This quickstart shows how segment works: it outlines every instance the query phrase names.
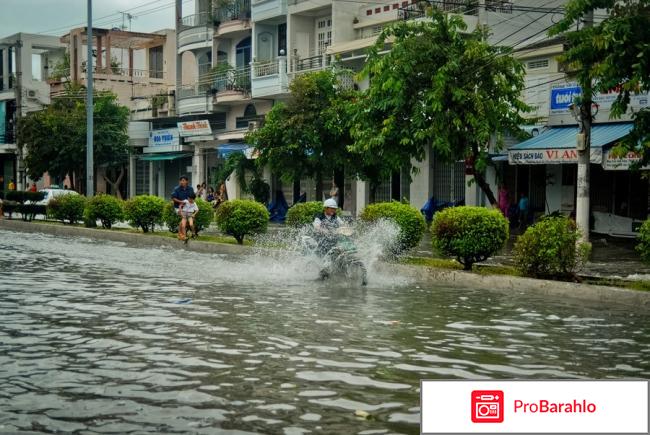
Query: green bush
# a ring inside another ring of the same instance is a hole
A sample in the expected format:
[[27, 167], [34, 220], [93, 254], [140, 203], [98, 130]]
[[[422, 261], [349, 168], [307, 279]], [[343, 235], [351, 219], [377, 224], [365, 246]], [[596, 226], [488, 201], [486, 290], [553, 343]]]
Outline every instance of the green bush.
[[20, 213], [24, 221], [32, 221], [37, 214], [46, 215], [47, 213], [45, 205], [40, 205], [31, 203], [29, 204], [20, 204], [16, 206], [16, 210]]
[[323, 203], [318, 201], [310, 201], [312, 202], [299, 203], [292, 206], [288, 211], [286, 217], [286, 224], [293, 227], [299, 227], [307, 224], [311, 224], [314, 220], [315, 216], [323, 212]]
[[[214, 211], [210, 203], [199, 198], [195, 200], [199, 210], [195, 219], [195, 227], [198, 233], [199, 232], [206, 228], [208, 228], [214, 217]], [[177, 233], [181, 220], [180, 216], [178, 214], [178, 210], [174, 208], [172, 202], [167, 202], [164, 209], [163, 218], [164, 222], [172, 233]]]
[[525, 233], [517, 238], [513, 252], [517, 269], [523, 274], [530, 277], [567, 279], [575, 277], [575, 272], [588, 260], [591, 246], [587, 243], [579, 243], [580, 233], [574, 221], [564, 216], [558, 217], [545, 217], [527, 229]]
[[454, 257], [463, 265], [465, 270], [471, 270], [474, 263], [483, 261], [492, 256], [504, 246], [509, 237], [509, 223], [499, 210], [480, 207], [460, 206], [445, 209], [435, 214], [431, 228], [434, 248], [444, 255]]
[[397, 244], [390, 249], [394, 254], [398, 254], [415, 247], [418, 245], [426, 229], [426, 222], [421, 212], [408, 204], [397, 202], [383, 202], [368, 205], [363, 211], [360, 216], [363, 221], [370, 222], [375, 222], [381, 219], [387, 219], [396, 223], [400, 230]]
[[100, 194], [90, 199], [87, 203], [84, 215], [84, 221], [88, 224], [85, 226], [96, 226], [96, 221], [100, 220], [103, 228], [110, 229], [114, 223], [118, 222], [124, 219], [124, 202], [116, 197], [110, 195]]
[[64, 223], [74, 224], [82, 220], [87, 200], [85, 196], [73, 194], [67, 194], [52, 199], [48, 204], [47, 211], [51, 217]]
[[127, 200], [124, 205], [124, 216], [131, 226], [135, 228], [141, 228], [146, 233], [150, 231], [154, 232], [155, 225], [162, 225], [163, 221], [163, 213], [165, 205], [165, 200], [156, 196], [148, 195], [140, 195]]
[[647, 219], [642, 225], [639, 231], [638, 244], [636, 247], [637, 253], [638, 251], [642, 259], [647, 262], [650, 262], [650, 219]]
[[221, 231], [226, 234], [233, 236], [237, 241], [238, 244], [243, 244], [244, 236], [266, 232], [269, 219], [269, 214], [266, 208], [261, 204], [255, 201], [247, 200], [230, 200], [221, 204], [217, 210], [216, 215], [216, 221]]
[[9, 201], [14, 201], [22, 204], [27, 201], [36, 202], [43, 200], [45, 197], [45, 192], [18, 191], [5, 191], [5, 199]]

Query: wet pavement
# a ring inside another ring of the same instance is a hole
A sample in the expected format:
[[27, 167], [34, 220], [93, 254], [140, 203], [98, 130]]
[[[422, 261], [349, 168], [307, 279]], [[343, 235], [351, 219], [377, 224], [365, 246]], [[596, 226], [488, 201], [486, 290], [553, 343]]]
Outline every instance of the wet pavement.
[[[0, 312], [0, 433], [36, 432], [105, 433], [345, 433], [374, 434], [419, 432], [419, 379], [592, 378], [650, 377], [650, 314], [623, 308], [535, 296], [530, 293], [425, 287], [404, 278], [372, 273], [368, 288], [349, 287], [343, 283], [322, 284], [314, 281], [317, 271], [297, 257], [269, 258], [262, 255], [239, 258], [157, 249], [139, 249], [116, 243], [0, 231]], [[354, 416], [357, 410], [371, 414], [369, 419]]]

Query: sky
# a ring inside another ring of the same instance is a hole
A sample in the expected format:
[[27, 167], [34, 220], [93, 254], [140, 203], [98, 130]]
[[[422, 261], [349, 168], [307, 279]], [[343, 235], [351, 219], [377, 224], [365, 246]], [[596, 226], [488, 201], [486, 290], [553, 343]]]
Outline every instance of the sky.
[[[20, 32], [31, 33], [42, 33], [50, 35], [61, 36], [72, 28], [85, 26], [87, 17], [87, 0], [0, 0], [0, 38]], [[174, 0], [93, 0], [93, 26], [104, 28], [120, 27], [122, 23], [122, 16], [118, 11], [126, 11], [134, 16], [131, 22], [131, 31], [149, 32], [166, 28], [174, 28]], [[193, 11], [193, 0], [185, 0], [183, 4], [183, 15], [190, 15]], [[128, 31], [128, 20], [124, 21]]]

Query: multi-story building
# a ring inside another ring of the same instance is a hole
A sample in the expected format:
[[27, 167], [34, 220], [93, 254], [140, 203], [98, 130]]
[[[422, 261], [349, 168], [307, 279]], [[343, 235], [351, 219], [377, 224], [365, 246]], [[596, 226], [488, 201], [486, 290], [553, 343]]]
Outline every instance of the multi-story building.
[[[176, 36], [174, 30], [166, 29], [151, 33], [133, 32], [116, 29], [94, 28], [91, 42], [95, 54], [93, 61], [93, 84], [96, 91], [111, 91], [117, 95], [119, 103], [129, 108], [131, 115], [129, 126], [129, 145], [133, 147], [128, 169], [128, 189], [125, 184], [121, 193], [132, 196], [138, 193], [147, 193], [153, 190], [150, 164], [139, 157], [149, 148], [151, 124], [159, 117], [173, 113], [173, 97], [175, 88], [176, 52]], [[88, 41], [86, 28], [76, 28], [60, 38], [67, 48], [66, 53], [69, 73], [60, 76], [50, 82], [52, 98], [56, 98], [64, 94], [66, 82], [75, 82], [87, 86], [87, 47]], [[106, 183], [102, 174], [103, 168], [99, 167], [96, 178], [96, 191], [111, 193], [111, 185]]]
[[11, 180], [14, 180], [18, 189], [26, 188], [27, 180], [19, 151], [16, 145], [16, 126], [18, 118], [29, 112], [40, 110], [46, 105], [50, 103], [50, 93], [48, 81], [54, 64], [63, 57], [64, 45], [55, 37], [23, 33], [19, 33], [0, 39], [0, 180], [0, 190], [5, 190]]

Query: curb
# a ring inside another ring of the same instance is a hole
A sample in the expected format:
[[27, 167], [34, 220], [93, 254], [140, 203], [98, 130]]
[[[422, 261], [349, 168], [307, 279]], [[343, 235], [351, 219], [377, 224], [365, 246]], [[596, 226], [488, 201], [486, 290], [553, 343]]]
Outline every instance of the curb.
[[[624, 305], [639, 309], [650, 308], [650, 292], [639, 291], [606, 286], [555, 281], [500, 275], [481, 275], [469, 272], [421, 266], [387, 263], [381, 262], [382, 271], [412, 277], [416, 282], [434, 286], [469, 287], [481, 289], [513, 292], [529, 292], [558, 299], [563, 298], [601, 303], [603, 306], [616, 305]], [[249, 246], [231, 245], [222, 243], [194, 241], [186, 245], [176, 240], [149, 235], [108, 230], [84, 228], [0, 219], [0, 229], [28, 233], [42, 233], [66, 237], [83, 237], [98, 240], [121, 242], [133, 247], [167, 247], [208, 254], [243, 255], [251, 253], [253, 248]]]
[[118, 231], [89, 228], [83, 228], [71, 226], [43, 224], [35, 222], [27, 222], [12, 220], [0, 219], [0, 229], [28, 233], [39, 233], [67, 237], [78, 237], [117, 242], [121, 242], [134, 247], [167, 247], [201, 253], [214, 254], [242, 255], [250, 252], [250, 247], [240, 245], [199, 241], [195, 241], [185, 244], [178, 240], [152, 235], [129, 233]]
[[527, 292], [558, 299], [568, 299], [597, 302], [606, 307], [612, 305], [624, 305], [639, 309], [650, 308], [650, 292], [607, 286], [566, 282], [502, 275], [480, 275], [475, 273], [456, 270], [451, 270], [420, 266], [386, 263], [381, 267], [391, 273], [408, 275], [418, 282], [434, 285], [444, 284], [453, 287], [469, 287], [488, 290], [495, 290], [513, 292]]

